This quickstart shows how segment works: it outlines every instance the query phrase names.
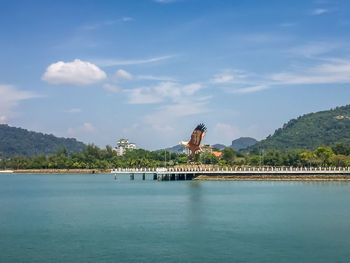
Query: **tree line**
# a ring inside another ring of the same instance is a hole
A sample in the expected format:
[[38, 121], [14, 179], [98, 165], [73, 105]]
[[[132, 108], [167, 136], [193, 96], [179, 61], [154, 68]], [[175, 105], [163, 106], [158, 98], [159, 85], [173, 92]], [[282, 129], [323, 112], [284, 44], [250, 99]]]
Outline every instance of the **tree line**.
[[[69, 152], [64, 148], [58, 148], [55, 154], [41, 155], [32, 157], [18, 156], [0, 159], [0, 169], [104, 169], [134, 167], [135, 168], [148, 167], [152, 168], [168, 166], [183, 165], [187, 165], [187, 155], [174, 153], [167, 150], [149, 151], [142, 149], [137, 149], [128, 151], [122, 156], [118, 156], [111, 146], [101, 149], [94, 145], [88, 145], [80, 153]], [[284, 152], [277, 150], [260, 151], [256, 150], [244, 153], [235, 151], [231, 148], [226, 148], [221, 151], [222, 153], [220, 159], [211, 152], [206, 152], [196, 155], [195, 160], [195, 164], [200, 164], [226, 166], [266, 166], [321, 167], [335, 166], [338, 167], [346, 167], [350, 166], [350, 146], [339, 143], [332, 147], [326, 146], [321, 146], [312, 151], [298, 150], [291, 150]]]

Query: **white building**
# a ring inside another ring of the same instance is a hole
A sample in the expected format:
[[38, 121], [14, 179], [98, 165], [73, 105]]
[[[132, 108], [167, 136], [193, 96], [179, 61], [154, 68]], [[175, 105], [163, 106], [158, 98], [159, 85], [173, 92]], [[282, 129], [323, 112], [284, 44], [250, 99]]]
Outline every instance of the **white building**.
[[127, 140], [129, 139], [120, 139], [117, 143], [117, 147], [112, 150], [116, 151], [118, 156], [120, 156], [124, 155], [127, 150], [131, 150], [136, 149], [136, 147], [135, 143], [132, 143]]

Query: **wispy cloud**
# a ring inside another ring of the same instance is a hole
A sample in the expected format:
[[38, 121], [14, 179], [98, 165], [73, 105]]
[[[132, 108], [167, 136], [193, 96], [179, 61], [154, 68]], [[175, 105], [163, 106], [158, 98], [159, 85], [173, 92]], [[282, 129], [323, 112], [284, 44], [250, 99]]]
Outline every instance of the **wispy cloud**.
[[319, 8], [317, 9], [316, 9], [312, 11], [312, 15], [319, 15], [324, 14], [329, 12], [329, 10], [327, 9]]
[[79, 113], [83, 111], [79, 108], [72, 108], [67, 110], [66, 110], [63, 112], [70, 113]]
[[5, 123], [7, 120], [15, 115], [14, 111], [21, 101], [30, 99], [35, 98], [42, 97], [32, 92], [31, 92], [19, 90], [12, 85], [1, 85], [0, 83], [0, 123]]
[[134, 65], [152, 63], [170, 59], [174, 57], [173, 55], [167, 55], [165, 56], [156, 57], [144, 59], [127, 60], [109, 59], [99, 59], [93, 60], [95, 64], [96, 64], [103, 67], [115, 66], [128, 65]]
[[227, 69], [219, 73], [214, 75], [214, 76], [211, 80], [212, 83], [221, 84], [237, 82], [240, 82], [247, 77], [247, 76], [244, 71], [240, 70]]
[[312, 42], [302, 45], [294, 47], [288, 50], [288, 54], [289, 53], [293, 56], [302, 56], [308, 58], [315, 58], [320, 59], [319, 55], [324, 55], [329, 53], [342, 47], [343, 47], [343, 44], [338, 41], [339, 42], [334, 41], [336, 42]]
[[190, 116], [193, 116], [203, 114], [209, 112], [208, 101], [190, 101], [184, 100], [184, 101], [163, 106], [159, 107], [154, 113], [146, 115], [144, 118], [144, 123], [157, 133], [164, 133], [175, 132], [178, 125], [178, 121]]
[[175, 82], [161, 82], [154, 86], [145, 87], [130, 89], [125, 89], [124, 92], [128, 95], [129, 99], [128, 103], [133, 104], [143, 104], [158, 103], [168, 99], [172, 101], [180, 101], [184, 99], [193, 95], [203, 87], [199, 83], [194, 83], [187, 85], [181, 85]]
[[319, 84], [342, 83], [350, 83], [350, 60], [342, 60], [337, 62], [327, 63], [321, 64], [308, 69], [301, 70], [300, 72], [284, 72], [270, 75], [271, 80], [277, 82], [277, 84]]
[[350, 83], [350, 59], [324, 58], [322, 62], [310, 67], [301, 66], [297, 67], [294, 66], [292, 70], [267, 74], [260, 74], [247, 73], [250, 77], [241, 81], [234, 82], [233, 80], [226, 82], [211, 82], [217, 85], [223, 85], [224, 90], [229, 93], [240, 94], [248, 94], [265, 90], [271, 88], [292, 85], [304, 85], [327, 84], [343, 84]]
[[74, 127], [68, 128], [67, 133], [71, 136], [75, 136], [88, 133], [94, 133], [96, 132], [96, 128], [93, 124], [89, 122], [86, 122], [81, 125], [76, 127]]
[[115, 93], [119, 93], [121, 90], [121, 88], [117, 85], [113, 83], [114, 84], [108, 83], [106, 83], [101, 87], [105, 90], [109, 92]]
[[278, 26], [285, 27], [293, 27], [297, 25], [297, 23], [295, 22], [284, 22], [286, 23], [282, 23]]
[[125, 70], [121, 69], [119, 69], [115, 74], [117, 80], [129, 80], [133, 79], [133, 75]]
[[237, 93], [241, 94], [257, 92], [263, 90], [267, 89], [270, 87], [266, 85], [257, 85], [259, 86], [254, 86], [242, 88], [234, 89], [230, 90], [231, 93]]
[[137, 79], [141, 80], [145, 80], [160, 81], [170, 81], [175, 82], [176, 80], [175, 78], [167, 76], [162, 76], [146, 75], [139, 75], [138, 74]]
[[109, 26], [114, 25], [120, 23], [133, 21], [135, 20], [131, 17], [127, 16], [116, 19], [108, 20], [98, 22], [90, 23], [80, 26], [80, 29], [88, 31], [93, 30], [95, 30], [101, 27], [105, 26]]
[[231, 143], [234, 138], [237, 138], [244, 135], [240, 128], [234, 125], [229, 124], [225, 123], [217, 123], [214, 128], [213, 130], [213, 134], [219, 134], [220, 136], [216, 142], [226, 143]]
[[213, 85], [217, 86], [228, 93], [235, 94], [250, 94], [255, 92], [259, 92], [276, 87], [302, 85], [331, 84], [346, 84], [350, 83], [350, 65], [349, 50], [346, 44], [342, 41], [332, 40], [334, 41], [310, 42], [290, 48], [284, 54], [293, 58], [293, 63], [283, 71], [278, 71], [267, 73], [259, 73], [238, 69], [225, 69], [218, 73], [214, 74], [212, 78], [208, 81], [208, 85]]

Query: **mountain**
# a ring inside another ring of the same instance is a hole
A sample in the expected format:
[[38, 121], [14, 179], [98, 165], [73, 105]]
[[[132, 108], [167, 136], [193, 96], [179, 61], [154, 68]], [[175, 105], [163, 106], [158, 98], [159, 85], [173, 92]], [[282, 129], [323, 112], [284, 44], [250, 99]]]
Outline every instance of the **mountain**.
[[268, 136], [266, 139], [261, 141], [249, 148], [249, 150], [270, 149], [277, 149], [283, 151], [291, 149], [308, 149], [312, 150], [324, 144], [325, 145], [331, 146], [339, 142], [350, 146], [350, 105], [344, 106], [329, 110], [306, 114], [295, 119], [290, 120], [289, 122], [283, 125], [283, 127], [276, 130], [273, 135]]
[[58, 138], [53, 135], [49, 135], [41, 133], [30, 131], [21, 128], [11, 127], [4, 124], [0, 124], [0, 157], [10, 157], [15, 155], [34, 156], [42, 154], [48, 154], [55, 153], [57, 148], [65, 147], [68, 152], [79, 152], [85, 147], [84, 143], [80, 142], [73, 138]]
[[167, 150], [174, 153], [178, 153], [178, 154], [180, 153], [187, 152], [187, 148], [183, 145], [179, 145], [181, 144], [177, 145], [176, 145], [172, 147], [165, 149]]
[[255, 145], [258, 141], [256, 139], [249, 137], [240, 137], [239, 139], [233, 140], [231, 146], [228, 146], [231, 148], [237, 151], [244, 149], [250, 146]]
[[221, 150], [227, 147], [228, 146], [226, 146], [222, 144], [215, 144], [211, 146], [215, 148], [217, 148], [215, 149]]

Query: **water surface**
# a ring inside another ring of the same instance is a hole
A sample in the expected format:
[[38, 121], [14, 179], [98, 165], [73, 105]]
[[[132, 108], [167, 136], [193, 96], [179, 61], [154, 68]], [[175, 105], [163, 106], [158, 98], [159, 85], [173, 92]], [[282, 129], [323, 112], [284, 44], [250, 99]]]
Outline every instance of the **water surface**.
[[142, 181], [137, 175], [135, 181], [130, 181], [128, 176], [119, 176], [117, 181], [110, 175], [10, 175], [2, 174], [0, 178], [0, 262], [159, 262], [349, 262], [350, 254], [350, 182], [303, 182], [185, 181], [157, 182], [150, 179]]

